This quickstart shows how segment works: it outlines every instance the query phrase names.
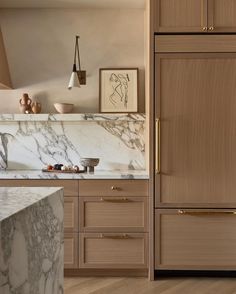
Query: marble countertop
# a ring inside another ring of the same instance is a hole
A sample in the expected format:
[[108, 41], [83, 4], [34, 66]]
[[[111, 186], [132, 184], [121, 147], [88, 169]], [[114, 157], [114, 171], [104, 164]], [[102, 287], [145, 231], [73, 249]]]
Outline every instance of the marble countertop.
[[43, 199], [52, 195], [60, 190], [62, 190], [62, 188], [48, 187], [36, 187], [38, 188], [25, 187], [7, 188], [3, 187], [5, 188], [0, 188], [0, 222], [9, 217], [30, 206], [38, 202]]
[[96, 113], [71, 113], [69, 114], [0, 114], [0, 122], [6, 122], [33, 121], [65, 121], [63, 122], [70, 121], [70, 122], [77, 121], [145, 121], [146, 117], [146, 115], [142, 113], [136, 113], [132, 114], [126, 113], [119, 114], [115, 113], [108, 114]]
[[148, 171], [144, 170], [139, 170], [117, 171], [96, 171], [93, 173], [68, 174], [58, 173], [47, 173], [43, 172], [40, 170], [0, 170], [0, 179], [149, 179]]

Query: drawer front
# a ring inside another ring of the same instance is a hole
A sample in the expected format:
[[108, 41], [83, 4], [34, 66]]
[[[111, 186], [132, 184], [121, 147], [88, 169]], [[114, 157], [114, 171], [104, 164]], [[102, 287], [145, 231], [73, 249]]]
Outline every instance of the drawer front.
[[138, 196], [148, 196], [148, 181], [146, 180], [81, 180], [80, 182], [79, 191], [79, 195], [82, 196]]
[[78, 197], [65, 197], [64, 200], [64, 226], [65, 232], [78, 232]]
[[155, 264], [156, 269], [192, 269], [213, 270], [222, 269], [227, 270], [231, 269], [236, 270], [236, 216], [232, 210], [222, 210], [218, 209], [212, 210], [194, 209], [178, 210], [156, 210], [155, 221], [156, 232], [155, 233]]
[[41, 180], [0, 180], [0, 187], [7, 187], [11, 186], [20, 187], [45, 187], [43, 186], [50, 187], [63, 187], [64, 189], [64, 196], [73, 196], [78, 197], [78, 185], [79, 181], [77, 180], [43, 180], [39, 179]]
[[143, 232], [147, 231], [147, 197], [80, 197], [80, 214], [80, 231], [89, 232], [134, 232]]
[[78, 234], [76, 233], [65, 233], [64, 236], [64, 268], [67, 269], [73, 269], [78, 268]]
[[146, 234], [117, 234], [106, 233], [102, 234], [94, 233], [80, 233], [80, 253], [79, 264], [80, 268], [106, 268], [117, 269], [121, 268], [123, 269], [127, 268], [131, 269], [136, 268], [147, 268], [147, 239]]

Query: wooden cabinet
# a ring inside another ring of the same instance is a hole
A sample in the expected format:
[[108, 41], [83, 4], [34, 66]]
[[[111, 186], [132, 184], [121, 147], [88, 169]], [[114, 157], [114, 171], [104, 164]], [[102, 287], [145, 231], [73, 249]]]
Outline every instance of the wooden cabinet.
[[236, 116], [236, 102], [235, 98], [236, 86], [236, 53], [171, 53], [169, 54], [156, 54], [156, 117], [160, 117], [160, 153], [161, 171], [156, 177], [156, 207], [235, 207], [236, 203], [235, 193], [236, 189], [236, 138], [235, 134]]
[[64, 265], [67, 276], [72, 273], [76, 275], [80, 274], [81, 269], [89, 268], [99, 270], [103, 269], [122, 270], [131, 270], [132, 274], [134, 269], [141, 271], [145, 274], [147, 267], [147, 258], [148, 228], [147, 226], [148, 180], [35, 180], [0, 180], [0, 186], [5, 187], [11, 186], [52, 187], [64, 187]]
[[208, 0], [208, 26], [210, 31], [213, 32], [236, 32], [236, 4], [235, 0]]
[[153, 0], [155, 4], [155, 30], [158, 32], [207, 32], [207, 0]]
[[63, 187], [64, 189], [64, 197], [68, 197], [66, 196], [73, 197], [78, 197], [78, 192], [79, 194], [78, 187], [79, 181], [77, 180], [55, 180], [47, 179], [49, 180], [43, 179], [39, 179], [31, 180], [18, 179], [20, 180], [0, 180], [0, 186], [3, 187], [8, 187], [12, 186], [17, 187], [22, 187], [26, 186], [27, 187]]
[[0, 89], [11, 89], [12, 87], [12, 86], [9, 69], [6, 52], [5, 49], [4, 42], [1, 30], [0, 28]]
[[236, 102], [235, 98], [236, 86], [236, 39], [234, 35], [198, 35], [160, 36], [156, 37], [155, 56], [155, 102], [156, 132], [155, 155], [156, 162], [155, 191], [155, 269], [178, 270], [236, 270], [236, 213], [235, 209], [236, 205], [235, 191], [236, 187], [236, 155], [234, 151], [236, 147], [235, 127], [236, 123]]
[[80, 268], [97, 268], [124, 269], [147, 268], [147, 234], [140, 234], [129, 233], [125, 234], [115, 233], [80, 233], [80, 262], [79, 264]]
[[156, 237], [155, 247], [156, 251], [155, 260], [155, 269], [187, 269], [194, 270], [198, 269], [205, 270], [235, 270], [236, 266], [236, 211], [228, 209], [194, 209], [178, 210], [172, 209], [164, 210], [156, 210], [155, 218], [156, 232]]
[[67, 269], [77, 269], [78, 267], [78, 233], [65, 233], [64, 236], [64, 268]]
[[155, 26], [155, 31], [160, 33], [165, 32], [192, 32], [194, 33], [199, 32], [203, 33], [226, 32], [236, 32], [236, 7], [235, 0], [154, 0], [155, 14], [154, 20]]
[[146, 180], [88, 180], [81, 180], [80, 183], [79, 188], [79, 192], [80, 196], [102, 196], [100, 197], [107, 196], [124, 196], [128, 197], [133, 196], [148, 196], [148, 181]]
[[83, 232], [147, 232], [147, 197], [80, 197], [80, 201], [79, 205], [80, 209], [80, 231]]
[[64, 200], [64, 228], [65, 232], [78, 232], [79, 223], [78, 218], [78, 214], [79, 210], [78, 201], [79, 203], [78, 197], [65, 197]]
[[113, 269], [140, 269], [147, 268], [147, 241], [148, 235], [147, 220], [148, 180], [81, 180], [79, 185], [80, 203], [80, 217], [79, 224], [80, 228], [79, 257], [79, 264], [80, 268]]

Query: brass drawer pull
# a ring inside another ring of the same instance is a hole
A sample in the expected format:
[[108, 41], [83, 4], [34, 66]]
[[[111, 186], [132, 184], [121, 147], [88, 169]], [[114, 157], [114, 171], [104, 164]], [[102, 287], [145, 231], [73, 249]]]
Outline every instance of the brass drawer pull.
[[203, 31], [207, 31], [207, 27], [203, 27], [202, 30]]
[[131, 202], [131, 200], [127, 198], [123, 197], [125, 198], [119, 198], [115, 199], [111, 197], [112, 198], [103, 198], [102, 196], [101, 201], [106, 202], [116, 203]]
[[120, 188], [115, 186], [111, 186], [111, 190], [114, 191], [118, 191], [122, 189]]
[[213, 31], [214, 29], [214, 27], [209, 27], [209, 31]]
[[160, 120], [158, 117], [156, 120], [156, 135], [155, 146], [156, 144], [155, 148], [156, 150], [155, 154], [156, 164], [155, 170], [156, 168], [156, 174], [159, 174], [160, 172], [160, 154], [161, 156], [160, 151], [160, 139], [161, 141], [160, 132]]
[[178, 210], [178, 214], [181, 215], [236, 215], [236, 211], [190, 211], [182, 210]]
[[100, 238], [105, 239], [128, 239], [132, 238], [127, 234], [117, 235], [108, 235], [102, 234], [101, 233]]

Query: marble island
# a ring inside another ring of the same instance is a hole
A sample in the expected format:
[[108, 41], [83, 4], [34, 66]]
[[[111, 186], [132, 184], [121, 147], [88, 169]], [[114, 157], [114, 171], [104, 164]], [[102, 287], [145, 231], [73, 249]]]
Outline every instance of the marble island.
[[63, 294], [63, 256], [64, 252], [63, 247], [63, 190], [60, 188], [28, 188], [19, 187], [15, 188], [0, 188], [0, 294], [44, 294], [48, 293], [53, 294]]

